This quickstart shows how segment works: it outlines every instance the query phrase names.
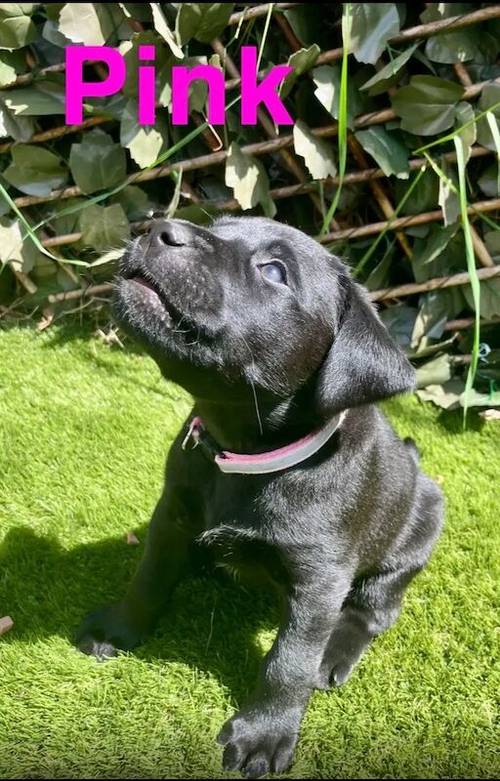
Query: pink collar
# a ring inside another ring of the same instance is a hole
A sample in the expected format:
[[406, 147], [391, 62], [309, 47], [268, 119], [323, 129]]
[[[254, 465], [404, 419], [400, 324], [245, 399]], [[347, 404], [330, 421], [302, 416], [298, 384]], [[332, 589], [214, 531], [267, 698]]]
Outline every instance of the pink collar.
[[320, 429], [290, 444], [274, 450], [256, 454], [240, 454], [222, 450], [208, 433], [200, 417], [193, 418], [182, 444], [182, 449], [187, 449], [189, 443], [193, 442], [192, 449], [200, 445], [222, 472], [230, 474], [264, 474], [276, 472], [297, 465], [314, 454], [327, 442], [343, 421], [347, 411], [342, 411]]

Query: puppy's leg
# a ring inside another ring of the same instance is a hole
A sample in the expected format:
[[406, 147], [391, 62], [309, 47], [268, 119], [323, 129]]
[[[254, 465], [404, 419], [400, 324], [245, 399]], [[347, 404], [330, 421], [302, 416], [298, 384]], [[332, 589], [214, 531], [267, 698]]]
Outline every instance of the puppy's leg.
[[152, 629], [164, 608], [169, 596], [186, 567], [192, 537], [184, 527], [179, 524], [165, 493], [158, 502], [150, 522], [144, 555], [126, 594], [120, 602], [100, 608], [87, 616], [78, 630], [76, 641], [79, 648], [85, 653], [100, 657], [115, 656], [117, 649], [129, 650], [139, 644]]
[[275, 641], [262, 666], [259, 683], [251, 702], [225, 724], [217, 740], [225, 746], [223, 764], [226, 770], [240, 769], [246, 777], [256, 778], [270, 772], [283, 772], [291, 763], [299, 732], [300, 724], [312, 691], [318, 684], [319, 670], [329, 638], [350, 585], [350, 576], [327, 582], [316, 582], [295, 587], [287, 602], [285, 616]]
[[425, 565], [442, 528], [443, 508], [443, 497], [438, 487], [424, 475], [420, 475], [418, 506], [415, 520], [409, 525], [407, 537], [399, 552], [399, 563], [368, 577], [361, 578], [354, 583], [344, 605], [327, 648], [321, 670], [323, 688], [327, 688], [329, 683], [339, 686], [346, 682], [355, 666], [374, 638], [392, 626], [399, 616], [404, 593], [409, 583]]
[[402, 598], [408, 584], [421, 568], [407, 571], [399, 570], [394, 572], [380, 573], [362, 580], [354, 585], [345, 603], [329, 642], [321, 667], [321, 688], [328, 688], [330, 684], [339, 686], [346, 682], [355, 666], [374, 638], [392, 626], [400, 615]]

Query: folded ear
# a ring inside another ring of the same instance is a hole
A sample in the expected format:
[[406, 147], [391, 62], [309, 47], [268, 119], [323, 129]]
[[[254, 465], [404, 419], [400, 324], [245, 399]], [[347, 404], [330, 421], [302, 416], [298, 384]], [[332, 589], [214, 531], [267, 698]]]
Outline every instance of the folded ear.
[[344, 308], [333, 343], [320, 369], [316, 389], [316, 402], [321, 412], [331, 414], [347, 408], [377, 401], [413, 389], [415, 384], [414, 370], [402, 351], [392, 338], [377, 315], [364, 290], [347, 277], [342, 286], [345, 291]]

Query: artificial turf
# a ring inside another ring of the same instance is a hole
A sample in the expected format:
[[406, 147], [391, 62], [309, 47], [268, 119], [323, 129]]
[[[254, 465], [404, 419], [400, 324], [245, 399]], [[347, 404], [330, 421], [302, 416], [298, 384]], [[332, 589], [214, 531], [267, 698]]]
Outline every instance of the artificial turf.
[[[251, 689], [263, 651], [269, 647], [275, 630], [276, 610], [271, 594], [247, 591], [229, 581], [198, 576], [180, 585], [154, 638], [137, 651], [101, 664], [73, 649], [71, 637], [87, 610], [120, 596], [141, 553], [147, 520], [160, 490], [165, 453], [190, 405], [185, 393], [163, 381], [153, 362], [133, 351], [111, 348], [83, 330], [53, 328], [42, 334], [19, 328], [0, 333], [0, 615], [11, 614], [16, 626], [0, 639], [0, 777], [5, 778], [220, 778], [221, 749], [214, 742], [219, 726]], [[344, 778], [395, 777], [499, 777], [500, 763], [496, 758], [495, 699], [499, 682], [495, 641], [495, 586], [498, 576], [498, 491], [500, 424], [474, 421], [464, 434], [459, 413], [440, 413], [409, 398], [393, 400], [386, 408], [397, 430], [418, 440], [427, 473], [440, 480], [447, 498], [446, 528], [428, 569], [410, 586], [403, 613], [395, 628], [377, 640], [344, 689], [313, 694], [290, 777]], [[134, 530], [142, 545], [126, 545], [125, 534]]]

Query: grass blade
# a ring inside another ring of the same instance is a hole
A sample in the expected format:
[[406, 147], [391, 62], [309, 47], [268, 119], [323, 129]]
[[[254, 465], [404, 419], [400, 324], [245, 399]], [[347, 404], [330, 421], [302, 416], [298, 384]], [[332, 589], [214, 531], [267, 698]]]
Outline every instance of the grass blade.
[[324, 219], [320, 234], [321, 235], [327, 232], [337, 208], [343, 184], [343, 181], [346, 169], [347, 153], [347, 116], [348, 100], [347, 96], [348, 84], [348, 62], [350, 39], [350, 26], [351, 20], [350, 3], [345, 3], [343, 12], [342, 25], [343, 49], [341, 72], [339, 102], [338, 135], [339, 184], [332, 202]]
[[459, 181], [459, 198], [462, 227], [464, 235], [468, 273], [469, 273], [475, 313], [474, 326], [474, 339], [470, 365], [468, 370], [464, 395], [464, 426], [465, 428], [468, 405], [468, 397], [473, 385], [479, 357], [480, 329], [480, 285], [475, 264], [475, 258], [467, 209], [467, 203], [465, 173], [465, 159], [462, 139], [456, 135], [454, 140], [457, 156], [457, 162]]

